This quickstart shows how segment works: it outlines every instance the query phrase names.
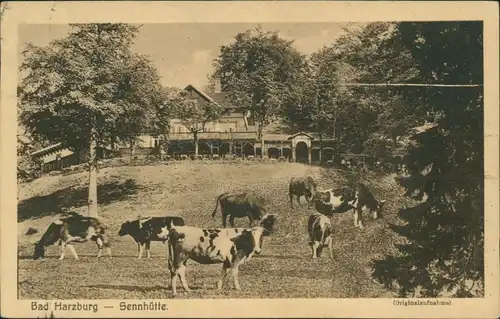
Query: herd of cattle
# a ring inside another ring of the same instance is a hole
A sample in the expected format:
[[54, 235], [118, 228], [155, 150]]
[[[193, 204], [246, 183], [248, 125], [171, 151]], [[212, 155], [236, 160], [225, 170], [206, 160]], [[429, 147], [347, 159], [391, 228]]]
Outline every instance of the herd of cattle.
[[[125, 222], [121, 225], [118, 236], [130, 235], [138, 245], [138, 258], [142, 257], [144, 248], [146, 248], [147, 258], [151, 258], [150, 245], [152, 241], [166, 242], [168, 266], [171, 274], [172, 293], [176, 294], [177, 278], [179, 277], [186, 293], [190, 290], [185, 277], [186, 265], [189, 259], [201, 264], [222, 264], [222, 271], [216, 287], [221, 290], [224, 277], [231, 271], [236, 289], [240, 290], [238, 275], [239, 266], [251, 260], [252, 256], [260, 254], [264, 237], [272, 234], [275, 229], [278, 218], [277, 214], [266, 213], [265, 202], [260, 196], [250, 192], [225, 193], [217, 197], [212, 217], [216, 214], [219, 204], [221, 209], [223, 228], [201, 228], [187, 225], [182, 217], [175, 216], [157, 217], [144, 217]], [[290, 207], [293, 211], [293, 197], [295, 196], [299, 206], [302, 195], [306, 198], [308, 210], [313, 203], [317, 211], [309, 216], [307, 225], [312, 253], [312, 258], [320, 257], [323, 247], [329, 247], [329, 254], [332, 258], [333, 229], [330, 218], [333, 214], [346, 212], [352, 210], [354, 214], [354, 226], [363, 229], [362, 212], [367, 210], [372, 213], [374, 219], [378, 218], [385, 201], [377, 199], [365, 184], [360, 183], [354, 187], [340, 187], [336, 189], [318, 190], [315, 181], [309, 176], [291, 178], [289, 186]], [[69, 216], [63, 217], [50, 224], [48, 228], [39, 241], [34, 244], [34, 259], [44, 258], [45, 247], [58, 243], [60, 254], [59, 261], [64, 258], [66, 248], [70, 249], [75, 258], [79, 258], [72, 243], [82, 243], [90, 240], [96, 242], [98, 249], [97, 257], [101, 257], [103, 248], [107, 248], [110, 258], [111, 252], [107, 226], [98, 219], [84, 216], [71, 212]], [[234, 228], [234, 218], [249, 218], [249, 228]], [[231, 228], [225, 228], [228, 215]], [[253, 225], [258, 220], [257, 226]]]

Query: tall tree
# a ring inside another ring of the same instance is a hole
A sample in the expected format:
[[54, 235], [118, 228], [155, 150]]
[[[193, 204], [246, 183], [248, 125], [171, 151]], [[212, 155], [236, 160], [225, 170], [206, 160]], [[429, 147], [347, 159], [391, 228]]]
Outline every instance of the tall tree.
[[186, 91], [181, 91], [174, 95], [171, 95], [167, 102], [171, 107], [173, 111], [173, 115], [175, 118], [180, 120], [181, 124], [185, 126], [193, 135], [193, 140], [195, 148], [195, 156], [198, 156], [198, 151], [199, 141], [198, 134], [204, 131], [207, 123], [215, 121], [221, 116], [224, 109], [220, 104], [213, 102], [199, 102], [198, 100], [186, 98]]
[[156, 109], [162, 101], [160, 81], [156, 70], [146, 58], [132, 52], [130, 48], [136, 37], [139, 27], [125, 24], [76, 24], [65, 38], [53, 41], [45, 47], [37, 47], [29, 43], [23, 53], [25, 59], [21, 66], [22, 78], [19, 89], [21, 120], [34, 139], [48, 140], [52, 142], [61, 142], [77, 153], [88, 151], [89, 184], [88, 212], [90, 216], [97, 216], [97, 173], [96, 148], [106, 146], [118, 141], [125, 141], [137, 134], [146, 126], [147, 120], [153, 118]]
[[[374, 262], [374, 276], [388, 287], [396, 285], [401, 295], [413, 294], [419, 287], [423, 296], [438, 296], [445, 290], [452, 291], [455, 296], [462, 297], [480, 296], [484, 294], [484, 234], [483, 101], [482, 87], [464, 87], [452, 88], [429, 87], [404, 90], [407, 101], [415, 101], [415, 111], [426, 112], [434, 118], [437, 125], [413, 137], [414, 142], [404, 160], [410, 175], [399, 180], [406, 189], [406, 195], [420, 202], [415, 206], [399, 210], [399, 215], [406, 224], [390, 226], [398, 233], [407, 238], [406, 243], [397, 246], [399, 253]], [[429, 23], [399, 23], [396, 36], [418, 64], [418, 74], [415, 79], [421, 83], [438, 84], [481, 84], [483, 80], [483, 47], [481, 22], [433, 22]]]
[[215, 69], [213, 77], [220, 80], [222, 91], [230, 92], [232, 99], [239, 105], [245, 106], [252, 114], [258, 124], [258, 139], [262, 140], [263, 128], [271, 122], [280, 110], [281, 104], [299, 79], [300, 70], [304, 65], [304, 58], [293, 46], [293, 41], [287, 41], [279, 37], [277, 32], [266, 32], [259, 27], [236, 35], [233, 43], [221, 47], [221, 53], [214, 63]]

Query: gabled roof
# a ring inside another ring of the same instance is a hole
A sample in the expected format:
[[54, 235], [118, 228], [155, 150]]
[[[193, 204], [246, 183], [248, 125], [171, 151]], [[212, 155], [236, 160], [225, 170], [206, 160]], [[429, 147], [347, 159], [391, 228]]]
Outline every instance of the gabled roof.
[[204, 99], [208, 102], [217, 103], [227, 109], [232, 109], [237, 108], [236, 106], [231, 103], [233, 102], [229, 99], [230, 93], [228, 92], [218, 92], [206, 93], [201, 90], [190, 84], [185, 87], [184, 90], [192, 90], [194, 91]]
[[222, 105], [227, 107], [231, 107], [231, 102], [229, 98], [230, 93], [228, 92], [216, 92], [212, 93], [206, 93], [212, 100]]
[[288, 137], [288, 140], [290, 140], [298, 136], [303, 135], [309, 137], [310, 139], [314, 139], [315, 138], [311, 135], [307, 133], [300, 131], [302, 132], [299, 132]]
[[206, 101], [211, 102], [215, 102], [212, 98], [201, 90], [197, 89], [197, 88], [190, 84], [183, 89], [188, 90], [193, 90], [206, 100]]
[[49, 146], [34, 152], [30, 154], [31, 156], [40, 155], [44, 154], [49, 153], [56, 150], [60, 148], [62, 144], [60, 141], [59, 143], [53, 144]]

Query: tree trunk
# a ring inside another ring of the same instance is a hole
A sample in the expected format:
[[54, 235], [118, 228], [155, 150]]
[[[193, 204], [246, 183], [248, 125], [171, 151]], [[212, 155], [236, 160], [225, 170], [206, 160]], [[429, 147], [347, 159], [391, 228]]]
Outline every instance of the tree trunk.
[[322, 159], [323, 145], [323, 141], [322, 134], [321, 132], [319, 136], [320, 138], [319, 153], [319, 160], [320, 164], [322, 163]]
[[90, 139], [89, 173], [89, 180], [88, 203], [88, 216], [93, 217], [97, 217], [97, 176], [96, 153], [96, 147], [97, 145], [95, 137], [95, 128], [93, 128]]
[[134, 141], [131, 141], [130, 144], [130, 155], [132, 158], [135, 154], [135, 145]]
[[397, 164], [395, 162], [395, 153], [394, 155], [397, 145], [397, 135], [396, 137], [393, 133], [392, 135], [392, 150], [393, 148], [392, 155], [392, 162], [393, 160], [392, 167], [392, 173], [396, 173], [397, 171]]
[[194, 135], [194, 139], [195, 153], [195, 158], [197, 158], [198, 154], [198, 134], [199, 133], [195, 132], [192, 134]]
[[263, 132], [263, 125], [261, 121], [258, 126], [258, 138], [260, 142], [261, 146], [261, 158], [264, 158], [265, 154], [265, 149], [263, 135], [262, 130]]

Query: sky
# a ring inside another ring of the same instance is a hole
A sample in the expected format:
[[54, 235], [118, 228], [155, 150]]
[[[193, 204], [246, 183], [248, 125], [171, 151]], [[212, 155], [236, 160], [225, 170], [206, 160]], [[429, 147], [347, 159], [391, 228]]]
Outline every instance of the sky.
[[[162, 79], [162, 85], [182, 88], [190, 84], [201, 88], [208, 84], [207, 75], [213, 72], [213, 61], [220, 54], [220, 46], [230, 44], [238, 33], [258, 26], [254, 23], [170, 23], [168, 24], [146, 24], [141, 27], [136, 42], [131, 49], [136, 52], [147, 55], [156, 66]], [[304, 54], [311, 54], [326, 45], [330, 44], [344, 32], [343, 28], [348, 24], [337, 23], [261, 23], [260, 25], [264, 30], [273, 31], [278, 31], [281, 37], [288, 40], [294, 40], [294, 45], [298, 51]], [[39, 24], [37, 25], [20, 25], [19, 30], [19, 61], [23, 60], [22, 53], [27, 41], [39, 46], [45, 46], [55, 39], [64, 37], [70, 29], [69, 25]]]

